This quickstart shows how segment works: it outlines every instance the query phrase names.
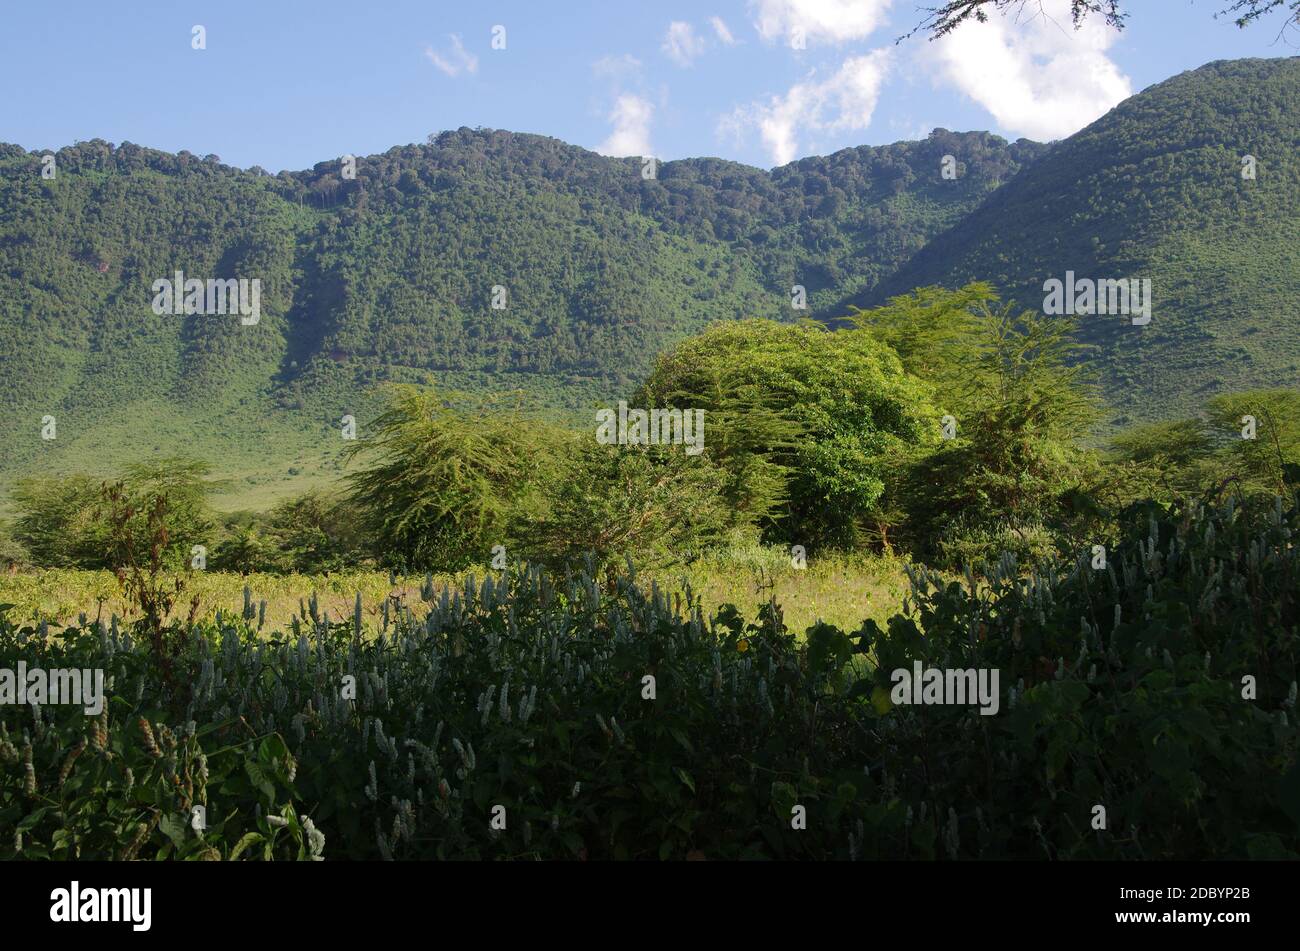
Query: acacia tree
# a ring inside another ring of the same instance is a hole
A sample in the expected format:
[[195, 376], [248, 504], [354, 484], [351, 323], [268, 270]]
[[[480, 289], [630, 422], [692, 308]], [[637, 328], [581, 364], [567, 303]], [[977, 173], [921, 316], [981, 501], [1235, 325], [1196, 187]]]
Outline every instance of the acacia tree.
[[[1209, 424], [1224, 444], [1222, 455], [1227, 463], [1222, 469], [1235, 473], [1248, 490], [1289, 497], [1300, 474], [1300, 391], [1279, 388], [1218, 395], [1208, 403]], [[1244, 426], [1248, 419], [1253, 421], [1253, 433]]]
[[523, 551], [529, 558], [557, 563], [574, 562], [588, 554], [607, 569], [629, 559], [635, 566], [658, 567], [689, 562], [728, 539], [743, 519], [724, 499], [726, 472], [703, 456], [690, 457], [682, 446], [598, 445], [589, 434], [580, 434], [571, 444], [563, 472], [550, 495], [550, 505], [544, 517], [521, 529]]
[[1071, 499], [1094, 494], [1082, 491], [1091, 480], [1097, 457], [1077, 444], [1096, 419], [1096, 397], [1089, 373], [1077, 360], [1078, 349], [1070, 321], [1044, 318], [1031, 311], [1016, 312], [1012, 304], [994, 308], [982, 300], [975, 308], [975, 330], [952, 359], [964, 381], [952, 400], [957, 405], [951, 437], [935, 452], [920, 458], [896, 485], [915, 549], [948, 561], [980, 560], [1010, 549], [1025, 557], [1047, 554], [1070, 513]]
[[508, 533], [541, 505], [541, 487], [546, 484], [564, 439], [551, 425], [527, 416], [519, 405], [484, 404], [470, 409], [453, 408], [435, 390], [406, 385], [392, 387], [388, 409], [367, 428], [369, 436], [349, 446], [348, 457], [366, 455], [370, 464], [349, 477], [349, 499], [381, 563], [406, 570], [455, 570], [485, 559], [496, 544], [509, 545]]
[[709, 423], [704, 453], [728, 473], [727, 498], [763, 528], [769, 541], [853, 547], [868, 540], [880, 527], [887, 474], [918, 445], [937, 441], [939, 414], [931, 404], [931, 389], [906, 371], [892, 348], [868, 332], [854, 329], [831, 332], [819, 324], [780, 324], [766, 319], [720, 322], [661, 356], [639, 395], [648, 405], [704, 408]]
[[[161, 518], [167, 540], [162, 556], [168, 570], [179, 570], [189, 563], [192, 545], [212, 543], [215, 528], [207, 497], [220, 484], [207, 479], [211, 467], [203, 461], [174, 457], [130, 466], [113, 485], [122, 505], [135, 514], [120, 525], [114, 523], [103, 482], [86, 474], [22, 479], [11, 492], [17, 512], [13, 527], [14, 538], [26, 548], [35, 563], [49, 567], [115, 568], [121, 563], [124, 531], [141, 551], [150, 547], [143, 540], [152, 536], [149, 518]], [[152, 515], [158, 499], [166, 499], [165, 509], [157, 516]]]
[[[907, 36], [920, 32], [928, 33], [932, 40], [949, 34], [968, 21], [987, 22], [990, 13], [1027, 12], [1033, 15], [1045, 15], [1042, 0], [950, 0], [938, 6], [925, 8], [926, 16]], [[1300, 24], [1300, 0], [1232, 0], [1215, 15], [1231, 16], [1238, 27], [1245, 27], [1285, 6], [1286, 10], [1285, 24]], [[1107, 25], [1123, 30], [1128, 15], [1125, 0], [1070, 0], [1071, 19], [1076, 29], [1089, 17], [1101, 17]]]
[[849, 321], [891, 347], [898, 355], [906, 372], [925, 380], [944, 394], [945, 408], [955, 412], [964, 408], [954, 403], [969, 382], [968, 367], [963, 357], [982, 345], [987, 323], [987, 308], [1000, 300], [994, 288], [986, 282], [975, 282], [954, 290], [938, 287], [924, 287], [890, 298], [885, 305], [865, 310], [850, 305]]

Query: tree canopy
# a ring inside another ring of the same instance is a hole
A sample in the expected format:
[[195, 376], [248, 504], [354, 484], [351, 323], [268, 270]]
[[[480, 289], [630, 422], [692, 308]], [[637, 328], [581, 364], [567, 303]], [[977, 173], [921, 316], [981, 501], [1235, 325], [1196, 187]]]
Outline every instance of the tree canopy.
[[[928, 33], [931, 39], [938, 39], [951, 33], [969, 21], [986, 22], [991, 13], [1037, 16], [1046, 16], [1041, 0], [949, 0], [939, 6], [924, 8], [925, 17], [907, 36], [920, 32]], [[1285, 8], [1285, 23], [1300, 24], [1300, 0], [1233, 0], [1214, 15], [1232, 17], [1236, 25], [1243, 28]], [[1125, 27], [1129, 4], [1124, 0], [1070, 0], [1070, 16], [1076, 30], [1088, 18], [1099, 18], [1108, 25], [1121, 30]]]

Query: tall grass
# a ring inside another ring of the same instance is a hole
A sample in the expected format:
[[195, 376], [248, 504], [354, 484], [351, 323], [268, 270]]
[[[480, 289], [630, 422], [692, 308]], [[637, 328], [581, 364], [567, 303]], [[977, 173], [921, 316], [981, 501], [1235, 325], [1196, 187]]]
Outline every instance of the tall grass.
[[[683, 568], [642, 572], [669, 593], [680, 593], [688, 583], [708, 612], [732, 603], [749, 617], [774, 596], [783, 609], [786, 625], [801, 632], [819, 620], [850, 630], [867, 617], [882, 623], [900, 608], [908, 583], [901, 560], [868, 555], [834, 554], [810, 558], [805, 569], [796, 569], [783, 549], [755, 546], [727, 550]], [[362, 570], [321, 574], [240, 574], [211, 571], [186, 573], [184, 602], [197, 595], [200, 605], [197, 617], [211, 620], [218, 610], [235, 614], [242, 610], [246, 585], [255, 604], [265, 601], [266, 627], [282, 629], [299, 610], [299, 601], [316, 594], [320, 609], [334, 618], [351, 617], [357, 593], [361, 593], [366, 619], [376, 621], [388, 596], [398, 596], [418, 608], [424, 576], [391, 576], [385, 572]], [[90, 621], [115, 615], [127, 621], [135, 618], [112, 572], [71, 569], [47, 569], [0, 576], [0, 604], [13, 604], [12, 618], [57, 624], [73, 623], [84, 613]], [[435, 586], [460, 587], [471, 570], [481, 578], [489, 571], [485, 565], [459, 573], [434, 576]]]

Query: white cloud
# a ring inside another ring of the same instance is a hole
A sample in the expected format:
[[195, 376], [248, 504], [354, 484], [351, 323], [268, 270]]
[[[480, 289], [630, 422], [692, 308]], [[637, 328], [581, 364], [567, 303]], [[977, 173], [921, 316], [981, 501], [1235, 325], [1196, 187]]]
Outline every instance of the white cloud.
[[678, 66], [689, 67], [693, 60], [706, 52], [704, 39], [696, 35], [690, 23], [673, 20], [670, 24], [661, 48]]
[[614, 127], [609, 137], [596, 148], [600, 153], [612, 156], [650, 156], [654, 154], [650, 142], [650, 126], [655, 108], [647, 98], [629, 93], [625, 93], [618, 96], [613, 109], [607, 117]]
[[719, 40], [726, 46], [732, 46], [737, 42], [727, 25], [721, 18], [717, 16], [710, 17], [710, 22]]
[[465, 49], [460, 34], [449, 34], [452, 44], [451, 49], [443, 52], [435, 51], [429, 44], [424, 47], [424, 55], [440, 70], [447, 75], [454, 78], [464, 72], [471, 74], [476, 73], [478, 68], [478, 57]]
[[656, 108], [646, 89], [641, 61], [627, 53], [618, 56], [607, 55], [592, 63], [593, 76], [606, 88], [596, 98], [604, 104], [599, 108], [613, 127], [608, 137], [596, 147], [598, 152], [613, 156], [652, 156], [653, 150], [650, 141], [650, 127]]
[[719, 132], [737, 134], [747, 127], [756, 127], [775, 165], [790, 163], [799, 153], [799, 131], [838, 132], [865, 129], [870, 123], [890, 61], [891, 48], [883, 48], [845, 61], [834, 75], [820, 82], [810, 75], [808, 80], [795, 85], [783, 96], [774, 96], [767, 102], [740, 108], [719, 123]]
[[1012, 17], [991, 17], [987, 23], [969, 22], [945, 38], [934, 42], [927, 54], [938, 60], [939, 75], [986, 109], [1004, 130], [1040, 140], [1058, 139], [1074, 133], [1132, 94], [1131, 81], [1106, 54], [1120, 34], [1096, 18], [1088, 18], [1076, 32], [1069, 15], [1069, 0], [1042, 0], [1043, 13], [1019, 19]]
[[837, 43], [865, 38], [883, 22], [891, 0], [750, 0], [749, 5], [754, 14], [754, 25], [764, 39], [771, 40], [779, 38], [788, 42], [796, 31], [800, 31], [808, 42], [827, 41]]
[[630, 54], [625, 53], [620, 56], [607, 55], [596, 61], [592, 65], [593, 74], [597, 77], [617, 83], [639, 76], [642, 68], [642, 62]]

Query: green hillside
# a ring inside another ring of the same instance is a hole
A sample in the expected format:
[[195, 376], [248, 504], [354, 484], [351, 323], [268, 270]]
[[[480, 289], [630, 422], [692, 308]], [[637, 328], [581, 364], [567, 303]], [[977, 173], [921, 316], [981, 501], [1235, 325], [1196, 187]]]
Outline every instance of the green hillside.
[[[1151, 278], [1154, 303], [1150, 325], [1135, 327], [1121, 317], [1085, 317], [1082, 331], [1113, 409], [1111, 424], [1184, 415], [1216, 393], [1259, 387], [1296, 385], [1300, 350], [1300, 58], [1215, 62], [1145, 90], [1063, 143], [996, 193], [978, 210], [931, 243], [907, 265], [853, 302], [869, 305], [922, 284], [956, 286], [973, 279], [988, 279], [1029, 308], [1043, 307], [1043, 281], [1073, 270], [1079, 278]], [[1257, 159], [1255, 180], [1242, 178], [1242, 156]]]
[[[178, 449], [210, 460], [230, 480], [230, 504], [284, 495], [337, 466], [340, 416], [365, 418], [373, 385], [386, 380], [430, 380], [465, 389], [521, 389], [554, 408], [586, 406], [629, 390], [666, 345], [720, 318], [826, 316], [846, 293], [869, 290], [1046, 150], [980, 133], [935, 132], [926, 140], [807, 159], [769, 172], [711, 158], [662, 163], [647, 180], [638, 159], [608, 159], [554, 139], [496, 131], [464, 129], [357, 161], [355, 178], [345, 178], [340, 160], [277, 176], [225, 167], [217, 160], [91, 140], [56, 152], [56, 177], [42, 178], [42, 152], [0, 145], [0, 373], [4, 379], [0, 481], [31, 471], [99, 471]], [[260, 278], [261, 321], [247, 327], [235, 316], [158, 316], [151, 308], [153, 282], [179, 270], [192, 278]], [[936, 171], [947, 153], [964, 163], [962, 180], [942, 182]], [[807, 288], [808, 312], [790, 307], [794, 284]], [[39, 438], [46, 414], [58, 421], [55, 440]], [[494, 285], [506, 288], [506, 308], [491, 307]]]
[[[1055, 147], [938, 129], [922, 142], [855, 148], [766, 171], [712, 158], [661, 163], [647, 179], [640, 159], [609, 159], [547, 137], [466, 128], [358, 160], [351, 179], [338, 159], [279, 175], [224, 166], [219, 160], [91, 140], [57, 151], [57, 177], [42, 178], [42, 152], [0, 145], [0, 483], [31, 472], [109, 471], [129, 462], [179, 451], [208, 460], [228, 482], [223, 505], [258, 505], [338, 474], [343, 414], [369, 420], [375, 383], [426, 380], [466, 391], [517, 389], [562, 413], [623, 396], [645, 377], [655, 353], [717, 319], [835, 317], [921, 285], [988, 280], [1029, 308], [1040, 309], [1049, 278], [1150, 278], [1154, 319], [1144, 327], [1110, 315], [1085, 318], [1081, 330], [1111, 406], [1104, 425], [1173, 417], [1219, 392], [1294, 384], [1300, 353], [1293, 314], [1300, 282], [1300, 58], [1216, 62], [1150, 88]], [[235, 316], [157, 316], [150, 307], [153, 281], [182, 270], [188, 277], [261, 279], [261, 320], [247, 327]], [[808, 311], [791, 308], [791, 287], [806, 287]], [[939, 175], [946, 154], [959, 162], [955, 182]], [[41, 419], [57, 419], [57, 439], [41, 440]], [[1242, 155], [1255, 156], [1257, 177], [1242, 178]], [[493, 287], [505, 288], [505, 308], [493, 308]]]

